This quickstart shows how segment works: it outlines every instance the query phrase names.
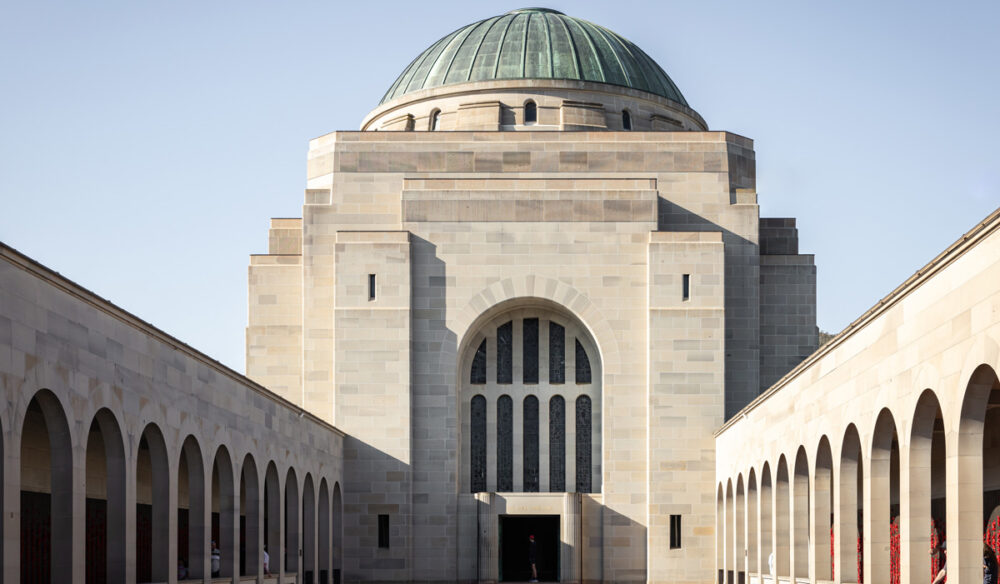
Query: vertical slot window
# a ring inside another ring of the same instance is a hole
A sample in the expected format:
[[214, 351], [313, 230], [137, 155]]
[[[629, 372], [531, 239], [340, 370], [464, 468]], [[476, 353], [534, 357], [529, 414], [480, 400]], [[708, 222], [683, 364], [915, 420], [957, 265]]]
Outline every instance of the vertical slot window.
[[376, 274], [368, 274], [368, 300], [373, 302], [376, 298]]
[[576, 401], [576, 493], [592, 493], [592, 454], [591, 450], [592, 444], [592, 418], [591, 401], [588, 396], [579, 396]]
[[681, 549], [681, 515], [670, 515], [670, 549]]
[[523, 437], [523, 464], [522, 491], [527, 492], [539, 492], [539, 400], [533, 395], [528, 395], [523, 401], [522, 433]]
[[474, 356], [470, 373], [470, 384], [486, 384], [487, 380], [487, 375], [486, 371], [487, 367], [487, 340], [483, 339]]
[[497, 403], [497, 492], [513, 492], [513, 402], [511, 397], [507, 395], [501, 395]]
[[551, 398], [549, 404], [549, 492], [565, 492], [565, 439], [566, 435], [565, 424], [565, 399], [557, 394]]
[[690, 274], [683, 274], [682, 279], [682, 300], [687, 302], [690, 298]]
[[471, 441], [471, 492], [483, 492], [487, 490], [487, 431], [486, 427], [487, 409], [487, 402], [485, 396], [477, 395], [472, 398], [470, 411]]
[[523, 352], [523, 383], [528, 384], [537, 384], [539, 380], [539, 318], [525, 318], [523, 322], [522, 348]]
[[513, 324], [511, 320], [497, 328], [497, 384], [509, 384], [513, 383], [513, 341], [512, 337], [513, 329]]
[[549, 382], [552, 384], [560, 384], [565, 383], [565, 331], [564, 327], [554, 322], [550, 322], [549, 327]]
[[389, 548], [389, 533], [390, 529], [389, 516], [388, 514], [378, 514], [378, 548]]

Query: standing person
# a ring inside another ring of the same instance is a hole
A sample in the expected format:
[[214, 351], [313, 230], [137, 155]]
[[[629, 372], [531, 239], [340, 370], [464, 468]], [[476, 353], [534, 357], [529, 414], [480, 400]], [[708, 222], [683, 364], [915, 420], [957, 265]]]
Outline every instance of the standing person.
[[270, 575], [269, 568], [269, 556], [266, 544], [263, 549], [263, 567], [264, 575]]
[[983, 567], [984, 573], [983, 580], [983, 584], [998, 584], [998, 563], [995, 551], [993, 549], [988, 543], [984, 543], [983, 552]]
[[537, 551], [534, 535], [529, 535], [529, 541], [528, 558], [531, 569], [531, 577], [530, 582], [538, 582], [537, 569], [536, 567]]
[[931, 554], [938, 553], [939, 557], [939, 570], [931, 584], [943, 584], [946, 577], [946, 563], [947, 559], [946, 550], [946, 542], [941, 542], [939, 546], [936, 550], [931, 550]]
[[211, 544], [211, 573], [212, 577], [217, 577], [220, 575], [221, 563], [221, 552], [217, 546], [216, 541], [212, 539]]

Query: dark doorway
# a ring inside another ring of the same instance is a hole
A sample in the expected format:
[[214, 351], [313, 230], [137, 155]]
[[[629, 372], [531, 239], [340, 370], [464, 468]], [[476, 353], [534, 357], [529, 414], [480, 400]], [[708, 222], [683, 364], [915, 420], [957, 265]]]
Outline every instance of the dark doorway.
[[499, 516], [500, 558], [500, 580], [511, 582], [527, 582], [532, 578], [529, 560], [529, 536], [534, 535], [536, 546], [536, 567], [539, 581], [559, 582], [560, 534], [559, 515], [542, 515], [522, 516]]

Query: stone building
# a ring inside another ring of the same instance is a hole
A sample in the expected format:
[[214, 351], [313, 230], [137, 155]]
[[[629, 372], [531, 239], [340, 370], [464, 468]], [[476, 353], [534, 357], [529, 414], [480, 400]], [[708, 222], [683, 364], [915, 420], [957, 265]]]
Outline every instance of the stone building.
[[0, 584], [22, 582], [231, 582], [283, 583], [524, 581], [530, 577], [528, 535], [535, 535], [539, 580], [568, 582], [816, 582], [917, 583], [941, 567], [926, 551], [948, 539], [950, 584], [981, 579], [982, 539], [1000, 544], [1000, 211], [993, 213], [818, 351], [813, 257], [799, 253], [795, 219], [759, 217], [752, 140], [708, 127], [656, 61], [613, 31], [548, 9], [522, 9], [474, 23], [443, 37], [409, 63], [357, 131], [336, 131], [310, 141], [302, 218], [272, 219], [267, 254], [251, 256], [246, 378], [7, 246], [0, 245]]
[[466, 581], [527, 580], [527, 535], [538, 536], [542, 580], [704, 582], [712, 575], [715, 514], [714, 432], [732, 415], [817, 348], [814, 261], [798, 251], [795, 221], [758, 216], [753, 141], [728, 132], [712, 131], [658, 64], [635, 45], [605, 28], [552, 10], [524, 8], [452, 31], [415, 58], [361, 123], [361, 131], [337, 131], [311, 140], [302, 218], [272, 220], [268, 253], [250, 259], [247, 375], [345, 432], [345, 577], [365, 581]]

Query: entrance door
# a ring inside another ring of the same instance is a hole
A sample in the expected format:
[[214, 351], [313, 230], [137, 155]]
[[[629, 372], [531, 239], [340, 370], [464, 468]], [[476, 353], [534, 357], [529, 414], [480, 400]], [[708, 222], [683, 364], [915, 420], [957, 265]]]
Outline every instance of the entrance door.
[[536, 551], [536, 567], [539, 581], [558, 582], [560, 572], [560, 524], [558, 515], [501, 515], [499, 519], [500, 557], [499, 576], [501, 581], [514, 582], [528, 582], [531, 578], [531, 569], [529, 561], [530, 549], [530, 536], [534, 536]]

